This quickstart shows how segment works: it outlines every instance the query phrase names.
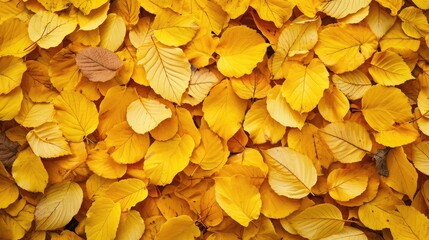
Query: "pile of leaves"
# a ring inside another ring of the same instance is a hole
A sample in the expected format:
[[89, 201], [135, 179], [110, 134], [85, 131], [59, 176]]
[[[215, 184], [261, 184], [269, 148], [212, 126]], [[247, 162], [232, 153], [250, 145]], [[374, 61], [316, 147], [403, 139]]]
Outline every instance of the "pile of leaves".
[[0, 239], [273, 239], [425, 239], [429, 234], [429, 25], [429, 1], [422, 0], [161, 0], [1, 0], [0, 8]]

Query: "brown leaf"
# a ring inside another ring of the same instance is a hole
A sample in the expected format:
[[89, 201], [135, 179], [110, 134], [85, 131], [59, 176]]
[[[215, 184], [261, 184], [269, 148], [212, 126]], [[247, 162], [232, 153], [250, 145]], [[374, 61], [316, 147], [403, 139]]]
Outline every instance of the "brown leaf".
[[5, 134], [1, 132], [0, 133], [0, 160], [6, 168], [11, 168], [14, 161], [16, 157], [16, 154], [18, 151], [19, 144], [15, 142], [9, 140]]
[[389, 171], [387, 167], [387, 155], [391, 148], [387, 147], [383, 149], [378, 149], [376, 153], [374, 154], [373, 159], [375, 161], [378, 174], [382, 176], [388, 177], [389, 175]]
[[106, 49], [99, 47], [89, 47], [76, 54], [76, 61], [77, 65], [82, 73], [86, 77], [91, 81], [96, 82], [105, 82], [113, 78], [116, 74], [118, 70], [123, 64], [119, 57], [114, 53]]

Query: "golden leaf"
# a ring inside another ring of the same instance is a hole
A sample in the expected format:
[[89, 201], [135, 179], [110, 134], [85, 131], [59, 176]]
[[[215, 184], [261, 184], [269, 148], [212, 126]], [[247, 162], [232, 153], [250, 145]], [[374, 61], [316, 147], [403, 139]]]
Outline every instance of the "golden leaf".
[[62, 132], [57, 124], [52, 122], [48, 122], [41, 125], [28, 132], [26, 138], [31, 148], [36, 155], [43, 158], [52, 158], [67, 155], [72, 153], [69, 146], [62, 134]]

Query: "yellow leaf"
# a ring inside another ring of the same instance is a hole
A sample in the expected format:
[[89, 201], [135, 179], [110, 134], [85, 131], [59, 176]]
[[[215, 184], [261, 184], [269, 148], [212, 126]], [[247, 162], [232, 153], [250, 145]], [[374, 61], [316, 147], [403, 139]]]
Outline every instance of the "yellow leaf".
[[368, 238], [364, 232], [356, 228], [355, 228], [348, 226], [344, 226], [342, 230], [338, 233], [332, 235], [328, 237], [322, 238], [319, 240], [339, 240], [343, 239], [356, 240], [368, 240]]
[[392, 86], [401, 84], [406, 81], [414, 78], [411, 74], [411, 70], [400, 56], [396, 53], [389, 51], [375, 53], [371, 61], [371, 66], [368, 70], [372, 77], [374, 81], [382, 85], [388, 86]]
[[114, 52], [121, 46], [125, 38], [126, 32], [126, 26], [125, 22], [122, 17], [113, 13], [107, 14], [107, 18], [99, 28], [100, 34], [100, 47], [107, 49]]
[[397, 147], [409, 144], [413, 142], [419, 137], [419, 133], [417, 129], [414, 127], [412, 123], [405, 123], [400, 125], [399, 125], [390, 130], [378, 132], [373, 133], [374, 136], [376, 141], [381, 144], [388, 147]]
[[382, 51], [384, 51], [388, 49], [408, 50], [417, 51], [420, 45], [420, 41], [411, 37], [407, 36], [402, 29], [400, 23], [396, 22], [384, 36], [380, 40], [380, 47]]
[[194, 151], [195, 144], [191, 136], [186, 134], [182, 136], [177, 135], [173, 138], [164, 142], [156, 141], [150, 146], [144, 158], [144, 170], [150, 181], [151, 184], [160, 185], [166, 185], [172, 182], [173, 178], [188, 165], [193, 149]]
[[186, 215], [181, 215], [176, 217], [168, 219], [161, 227], [156, 235], [156, 239], [171, 240], [179, 239], [188, 240], [193, 240], [201, 235], [199, 228], [195, 225], [194, 220], [190, 217]]
[[116, 86], [109, 89], [100, 104], [99, 111], [99, 121], [98, 130], [100, 135], [103, 136], [113, 127], [117, 124], [127, 120], [126, 115], [127, 108], [130, 104], [132, 102], [138, 99], [138, 95], [134, 88], [130, 87], [125, 88], [120, 86]]
[[241, 239], [281, 239], [279, 235], [278, 235], [274, 226], [272, 220], [265, 217], [261, 217], [246, 228], [244, 229], [243, 234], [243, 238]]
[[48, 174], [40, 158], [34, 154], [31, 148], [27, 148], [18, 153], [12, 167], [12, 174], [18, 186], [28, 191], [33, 192], [44, 192], [48, 182]]
[[6, 94], [8, 93], [20, 85], [23, 74], [27, 69], [26, 64], [19, 58], [11, 56], [6, 57], [0, 57], [0, 94]]
[[220, 81], [213, 72], [206, 68], [203, 68], [196, 71], [191, 75], [191, 79], [189, 84], [189, 88], [187, 94], [183, 99], [183, 103], [188, 103], [194, 106], [200, 103], [206, 98], [210, 91], [212, 87], [216, 85]]
[[236, 221], [241, 225], [246, 227], [249, 225], [250, 221], [258, 219], [261, 209], [262, 202], [261, 200], [261, 196], [258, 189], [253, 185], [247, 181], [244, 177], [240, 176], [234, 176], [230, 177], [221, 177], [215, 179], [215, 185], [216, 201], [220, 206], [230, 217]]
[[395, 123], [403, 123], [412, 119], [411, 107], [408, 101], [408, 97], [397, 88], [378, 85], [372, 87], [362, 96], [362, 112], [367, 123], [374, 129], [378, 131], [383, 131], [392, 129]]
[[49, 103], [48, 104], [44, 103], [33, 103], [30, 99], [24, 98], [21, 104], [21, 108], [18, 114], [15, 119], [18, 123], [24, 127], [36, 127], [41, 125], [46, 122], [51, 122], [54, 118], [55, 112], [53, 104]]
[[99, 121], [97, 117], [98, 115], [97, 109], [94, 103], [89, 100], [83, 95], [80, 93], [72, 91], [62, 91], [60, 96], [59, 96], [53, 101], [56, 112], [55, 118], [58, 122], [61, 129], [65, 137], [69, 140], [75, 142], [81, 142], [83, 139], [96, 130]]
[[335, 74], [332, 76], [332, 80], [336, 87], [347, 96], [348, 99], [352, 100], [356, 100], [361, 98], [365, 93], [372, 85], [369, 79], [364, 73], [359, 70], [354, 70], [354, 71], [342, 73], [343, 74]]
[[245, 148], [243, 152], [237, 154], [232, 156], [228, 159], [229, 163], [234, 163], [247, 166], [254, 166], [260, 169], [264, 175], [267, 175], [268, 171], [268, 167], [266, 163], [263, 160], [261, 153], [257, 150], [253, 148]]
[[230, 78], [232, 87], [235, 93], [242, 99], [249, 99], [262, 98], [266, 97], [268, 90], [271, 88], [270, 83], [269, 69], [266, 66], [265, 60], [257, 66], [251, 74], [242, 76], [241, 78]]
[[390, 213], [391, 210], [394, 210], [396, 205], [403, 205], [403, 202], [395, 196], [390, 188], [381, 187], [378, 192], [376, 197], [371, 201], [359, 207], [358, 214], [360, 221], [367, 227], [374, 230], [381, 230], [389, 227]]
[[161, 95], [165, 99], [177, 103], [181, 103], [182, 96], [189, 84], [191, 73], [191, 67], [182, 49], [175, 47], [170, 47], [163, 44], [154, 39], [152, 35], [149, 40], [137, 49], [137, 54], [138, 64], [142, 64], [146, 72], [147, 79], [151, 87], [156, 93]]
[[269, 167], [268, 179], [271, 187], [277, 194], [288, 197], [288, 198], [299, 199], [305, 197], [311, 192], [311, 188], [316, 184], [317, 178], [316, 170], [311, 159], [304, 155], [286, 147], [275, 147], [270, 149], [263, 151], [264, 158]]
[[111, 6], [111, 10], [124, 19], [126, 23], [127, 27], [133, 26], [136, 25], [139, 19], [140, 7], [138, 0], [126, 0], [124, 1], [117, 1], [113, 2]]
[[339, 24], [339, 25], [328, 26], [321, 31], [319, 35], [319, 41], [315, 47], [315, 52], [323, 63], [330, 69], [336, 73], [341, 73], [351, 71], [356, 69], [366, 61], [376, 50], [378, 43], [375, 35], [370, 29], [364, 26], [360, 25]]
[[26, 81], [32, 87], [28, 91], [28, 96], [32, 101], [37, 102], [51, 102], [58, 94], [52, 86], [48, 72], [48, 67], [47, 63], [43, 63], [38, 61], [30, 60], [26, 61], [27, 69], [23, 76], [23, 81]]
[[[208, 32], [202, 33], [201, 29], [194, 38], [186, 47], [184, 50], [184, 53], [191, 63], [193, 65], [198, 68], [202, 68], [214, 62], [213, 53], [214, 53], [219, 42], [219, 38], [214, 36], [212, 33]], [[216, 3], [211, 3], [214, 4]]]
[[244, 116], [247, 105], [247, 101], [239, 98], [235, 93], [232, 88], [230, 80], [223, 80], [211, 90], [209, 94], [204, 100], [202, 109], [204, 113], [204, 117], [211, 129], [225, 140], [229, 139], [240, 129], [242, 121], [244, 120]]
[[11, 1], [4, 1], [0, 2], [0, 14], [2, 17], [0, 20], [0, 24], [9, 19], [16, 18], [25, 21], [25, 18], [28, 17], [27, 7], [23, 4], [19, 4], [19, 0], [13, 0]]
[[94, 200], [97, 198], [101, 197], [105, 197], [105, 192], [112, 183], [116, 182], [116, 180], [102, 178], [96, 174], [92, 174], [87, 180], [85, 184], [86, 189], [86, 193], [89, 199]]
[[292, 213], [300, 208], [301, 204], [301, 200], [295, 199], [291, 199], [284, 196], [281, 196], [275, 193], [270, 186], [268, 181], [264, 181], [260, 189], [261, 198], [262, 202], [261, 213], [265, 216], [269, 218], [277, 219], [284, 218], [288, 216]]
[[324, 203], [307, 208], [303, 211], [291, 217], [290, 221], [292, 225], [300, 235], [306, 238], [311, 239], [319, 239], [330, 236], [337, 233], [341, 232], [344, 226], [344, 222], [341, 211], [335, 206], [328, 203]]
[[35, 212], [35, 216], [36, 230], [53, 230], [64, 227], [78, 212], [81, 206], [83, 199], [83, 192], [79, 184], [72, 182], [62, 182], [48, 187], [43, 197], [37, 205]]
[[125, 179], [118, 182], [112, 183], [106, 191], [105, 196], [111, 199], [116, 203], [120, 203], [122, 211], [128, 211], [138, 203], [144, 200], [148, 195], [148, 191], [146, 185], [146, 183], [139, 179], [135, 178], [128, 178], [130, 179]]
[[77, 8], [85, 14], [89, 14], [91, 10], [98, 8], [108, 1], [106, 0], [70, 0], [71, 3]]
[[0, 120], [3, 121], [11, 120], [12, 119], [18, 115], [21, 107], [21, 103], [23, 99], [23, 93], [20, 87], [16, 87], [15, 89], [6, 94], [1, 94], [0, 97]]
[[40, 47], [45, 49], [58, 46], [68, 34], [72, 33], [75, 29], [77, 24], [73, 19], [47, 11], [40, 11], [33, 15], [30, 19], [28, 25], [28, 33], [31, 40], [37, 43]]
[[126, 118], [128, 123], [135, 132], [140, 134], [144, 134], [155, 128], [157, 126], [164, 120], [171, 117], [172, 115], [170, 108], [156, 100], [152, 99], [144, 98], [140, 98], [130, 103], [127, 109]]
[[225, 12], [227, 12], [230, 17], [230, 18], [234, 19], [245, 13], [249, 6], [249, 4], [250, 0], [215, 0], [215, 2], [221, 6]]
[[310, 18], [314, 18], [315, 17], [317, 12], [318, 12], [318, 7], [322, 4], [322, 0], [315, 0], [301, 1], [297, 1], [295, 0], [295, 2], [299, 10], [305, 15]]
[[195, 143], [195, 146], [198, 146], [200, 144], [201, 140], [200, 132], [198, 130], [193, 121], [192, 115], [191, 114], [187, 109], [179, 107], [176, 107], [176, 111], [179, 123], [178, 126], [179, 127], [178, 132], [179, 135], [189, 134], [193, 139]]
[[67, 155], [72, 153], [69, 146], [62, 134], [61, 130], [57, 124], [52, 122], [48, 122], [41, 125], [28, 132], [26, 138], [31, 148], [36, 155], [43, 158], [52, 158]]
[[81, 80], [82, 76], [83, 76], [76, 64], [75, 55], [73, 52], [66, 48], [64, 48], [52, 57], [49, 62], [48, 71], [51, 83], [58, 91], [69, 90], [73, 90]]
[[79, 30], [89, 31], [90, 30], [95, 30], [99, 32], [97, 28], [106, 20], [110, 4], [109, 2], [105, 3], [101, 7], [94, 9], [87, 14], [86, 14], [82, 12], [81, 11], [77, 12], [76, 19], [79, 26]]
[[355, 13], [361, 9], [366, 7], [367, 6], [368, 6], [371, 1], [369, 0], [357, 0], [350, 2], [351, 1], [333, 0], [332, 1], [324, 2], [318, 7], [321, 11], [332, 17], [337, 19], [346, 17], [347, 15]]
[[409, 206], [397, 206], [397, 211], [391, 212], [391, 217], [389, 223], [391, 232], [394, 239], [417, 239], [421, 240], [426, 239], [429, 234], [429, 219], [423, 214], [413, 207]]
[[363, 193], [366, 189], [368, 184], [368, 176], [360, 169], [343, 169], [339, 168], [334, 170], [330, 172], [327, 179], [327, 183], [329, 190], [329, 194], [333, 199], [341, 201], [347, 201], [358, 196]]
[[129, 164], [137, 162], [143, 158], [149, 146], [149, 138], [148, 134], [139, 134], [133, 131], [130, 127], [127, 122], [123, 122], [116, 125], [107, 132], [107, 137], [105, 140], [107, 148], [114, 147], [111, 157], [118, 163], [123, 164]]
[[402, 9], [398, 16], [402, 20], [402, 24], [401, 25], [404, 32], [409, 36], [414, 38], [418, 38], [425, 37], [429, 32], [429, 26], [428, 21], [422, 10], [418, 8], [411, 6], [406, 8]]
[[[3, 22], [0, 26], [1, 31], [0, 32], [0, 57], [11, 55], [17, 57], [22, 57], [33, 51], [36, 46], [30, 38], [27, 31], [24, 31], [24, 29], [28, 29], [27, 23], [20, 20], [16, 18], [12, 18]], [[21, 29], [21, 31], [17, 31], [17, 29]]]
[[190, 8], [189, 12], [196, 20], [199, 26], [202, 27], [202, 26], [206, 27], [217, 35], [219, 35], [223, 29], [227, 24], [229, 20], [228, 14], [223, 10], [221, 6], [214, 1], [204, 0], [195, 0], [190, 3]]
[[6, 208], [11, 204], [16, 201], [19, 195], [19, 190], [14, 181], [6, 176], [0, 175], [0, 192], [2, 196], [2, 198], [0, 198], [0, 209]]
[[320, 100], [318, 105], [318, 109], [320, 113], [324, 119], [330, 122], [337, 122], [342, 121], [350, 109], [350, 105], [348, 100], [346, 96], [337, 88], [331, 85], [328, 90], [324, 92], [323, 96]]
[[291, 17], [294, 6], [293, 1], [270, 0], [268, 1], [258, 0], [254, 0], [250, 2], [250, 6], [256, 10], [260, 18], [267, 21], [271, 21], [279, 28]]
[[281, 124], [286, 127], [295, 127], [301, 129], [304, 125], [305, 120], [307, 116], [307, 112], [302, 114], [297, 111], [293, 110], [290, 106], [285, 97], [283, 97], [281, 90], [281, 86], [277, 85], [268, 91], [268, 93], [266, 102], [267, 106], [266, 107], [268, 112], [273, 119]]
[[418, 175], [416, 170], [413, 166], [408, 160], [406, 156], [402, 147], [398, 147], [390, 150], [387, 156], [387, 167], [389, 171], [389, 176], [385, 180], [386, 184], [397, 191], [408, 195], [411, 200], [416, 192], [417, 186], [417, 181]]
[[428, 2], [424, 0], [412, 0], [415, 5], [419, 8], [425, 10], [429, 9], [429, 2]]
[[330, 149], [337, 160], [343, 163], [347, 163], [358, 162], [362, 160], [365, 155], [371, 151], [372, 146], [372, 142], [370, 138], [369, 134], [365, 128], [361, 125], [354, 122], [347, 121], [345, 122], [332, 123], [319, 130], [319, 133]]
[[227, 148], [218, 135], [217, 135], [208, 128], [207, 124], [203, 124], [200, 128], [199, 131], [201, 135], [201, 143], [194, 151], [190, 160], [192, 162], [199, 165], [203, 170], [211, 170], [222, 167], [226, 162], [228, 160], [229, 152]]
[[26, 233], [31, 229], [34, 218], [34, 206], [30, 204], [26, 204], [24, 208], [15, 216], [10, 216], [7, 212], [3, 211], [0, 212], [0, 229], [3, 229], [0, 232], [0, 239], [22, 239]]
[[244, 130], [249, 133], [250, 137], [255, 144], [261, 144], [265, 143], [269, 141], [274, 144], [278, 142], [283, 136], [285, 134], [286, 128], [282, 125], [273, 119], [269, 114], [267, 110], [267, 105], [265, 100], [259, 100], [254, 102], [251, 107], [246, 114], [245, 119], [243, 125]]
[[424, 141], [412, 146], [412, 160], [415, 167], [421, 172], [427, 175], [429, 175], [429, 143], [428, 141]]
[[161, 11], [156, 15], [152, 25], [152, 29], [154, 30], [154, 34], [157, 40], [166, 45], [176, 47], [184, 45], [191, 41], [194, 36], [199, 28], [195, 22], [191, 15], [180, 15], [170, 10], [165, 10]]
[[389, 13], [393, 16], [396, 16], [398, 12], [401, 8], [404, 2], [403, 0], [376, 0], [380, 5], [386, 8], [391, 10], [391, 13]]
[[86, 215], [87, 219], [85, 227], [85, 232], [88, 239], [100, 240], [111, 239], [115, 239], [120, 220], [121, 210], [120, 203], [114, 203], [111, 199], [107, 198], [101, 198], [93, 202]]
[[122, 177], [126, 172], [127, 168], [127, 164], [119, 164], [108, 154], [107, 149], [104, 142], [99, 142], [95, 148], [89, 151], [88, 156], [87, 162], [89, 169], [99, 176], [110, 179], [114, 179]]
[[219, 58], [217, 62], [217, 66], [220, 72], [227, 77], [240, 77], [246, 74], [250, 74], [257, 65], [257, 63], [262, 62], [268, 44], [266, 44], [264, 38], [258, 33], [256, 31], [245, 26], [235, 26], [228, 28], [223, 32], [216, 50], [219, 55]]
[[127, 213], [122, 213], [119, 225], [115, 239], [120, 240], [139, 240], [142, 236], [145, 230], [145, 226], [144, 221], [139, 212], [134, 210], [132, 210]]
[[367, 7], [362, 8], [356, 12], [348, 15], [345, 17], [337, 20], [340, 22], [350, 24], [356, 24], [363, 21], [368, 15], [369, 13], [369, 5], [365, 6]]
[[376, 2], [372, 2], [369, 9], [369, 13], [367, 17], [365, 18], [365, 22], [367, 22], [369, 26], [372, 31], [377, 37], [379, 39], [385, 35], [386, 33], [395, 23], [396, 18], [388, 13], [388, 12], [377, 3]]
[[290, 104], [291, 108], [301, 113], [308, 112], [315, 108], [322, 97], [324, 90], [329, 87], [329, 74], [325, 66], [319, 59], [312, 59], [311, 62], [307, 66], [300, 63], [292, 63], [291, 68], [281, 88], [282, 93], [288, 103]]

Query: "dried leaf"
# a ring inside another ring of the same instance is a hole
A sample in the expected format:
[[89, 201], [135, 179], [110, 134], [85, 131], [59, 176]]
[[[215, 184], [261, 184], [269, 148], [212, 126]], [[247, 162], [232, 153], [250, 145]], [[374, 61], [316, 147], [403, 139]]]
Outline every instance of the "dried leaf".
[[122, 62], [116, 54], [108, 50], [101, 47], [89, 47], [76, 54], [76, 62], [79, 69], [90, 81], [97, 82], [105, 82], [112, 79], [116, 74], [119, 69], [123, 64]]

